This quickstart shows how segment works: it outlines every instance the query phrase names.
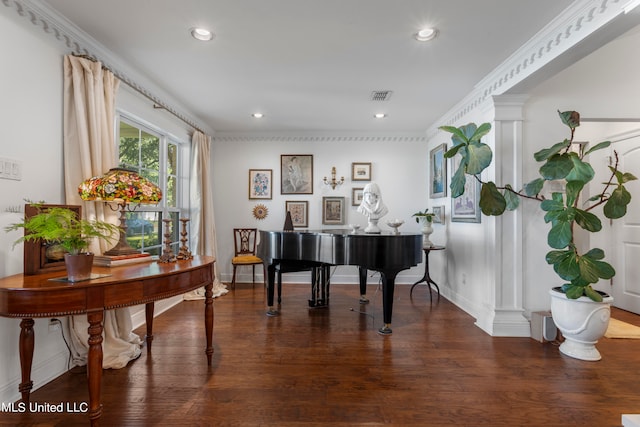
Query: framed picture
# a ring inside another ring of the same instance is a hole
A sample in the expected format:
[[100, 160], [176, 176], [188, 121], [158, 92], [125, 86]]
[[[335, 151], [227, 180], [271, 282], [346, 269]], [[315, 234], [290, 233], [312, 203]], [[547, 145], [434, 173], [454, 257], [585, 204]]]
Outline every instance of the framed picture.
[[358, 206], [362, 203], [363, 197], [363, 192], [364, 188], [362, 187], [354, 187], [356, 188], [352, 188], [352, 206]]
[[[479, 200], [481, 188], [480, 182], [473, 175], [466, 175], [464, 194], [456, 198], [451, 198], [451, 222], [462, 222], [481, 223], [481, 211], [479, 205]], [[459, 167], [460, 157], [456, 155], [452, 160], [452, 177]]]
[[371, 162], [367, 163], [352, 163], [352, 181], [371, 181]]
[[440, 198], [446, 196], [447, 177], [446, 162], [444, 155], [446, 151], [446, 144], [442, 144], [431, 150], [430, 155], [430, 198]]
[[440, 205], [442, 206], [435, 206], [431, 209], [435, 215], [432, 222], [440, 224], [444, 223], [445, 219], [444, 217], [445, 213], [445, 209], [444, 205]]
[[285, 201], [285, 210], [291, 213], [292, 222], [294, 227], [308, 227], [308, 201]]
[[[64, 270], [65, 266], [64, 255], [65, 251], [59, 244], [39, 240], [35, 241], [24, 241], [24, 272], [27, 276], [55, 271]], [[25, 204], [25, 221], [40, 212], [39, 209], [45, 211], [49, 208], [55, 207], [66, 208], [76, 212], [77, 217], [81, 219], [81, 206], [75, 205], [63, 205], [43, 204], [38, 207], [30, 204]]]
[[272, 199], [272, 169], [249, 169], [249, 199]]
[[322, 217], [322, 221], [324, 225], [343, 225], [345, 222], [345, 210], [344, 206], [345, 202], [345, 197], [323, 197], [322, 209], [323, 211]]
[[281, 155], [281, 194], [313, 194], [313, 155]]

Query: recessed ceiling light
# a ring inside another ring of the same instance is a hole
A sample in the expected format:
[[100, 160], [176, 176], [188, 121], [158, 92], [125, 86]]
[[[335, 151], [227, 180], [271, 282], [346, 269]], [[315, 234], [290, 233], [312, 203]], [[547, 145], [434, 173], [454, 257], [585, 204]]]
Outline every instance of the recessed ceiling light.
[[429, 41], [433, 39], [437, 36], [438, 31], [434, 28], [425, 28], [418, 31], [415, 35], [414, 33], [414, 38], [418, 41]]
[[386, 117], [386, 114], [384, 113], [378, 113], [374, 114], [374, 116], [376, 119], [381, 119]]
[[214, 34], [210, 31], [204, 28], [196, 28], [198, 27], [190, 29], [191, 36], [198, 40], [205, 41], [209, 41], [213, 39], [214, 38]]
[[253, 112], [252, 117], [256, 118], [260, 119], [258, 118], [262, 118], [264, 117], [263, 113], [254, 113]]

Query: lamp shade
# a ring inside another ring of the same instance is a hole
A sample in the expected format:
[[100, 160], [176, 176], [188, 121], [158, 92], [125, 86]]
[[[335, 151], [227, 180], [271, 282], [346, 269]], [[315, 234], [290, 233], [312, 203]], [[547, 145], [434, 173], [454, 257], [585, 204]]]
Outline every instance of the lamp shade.
[[96, 177], [92, 177], [82, 182], [78, 187], [78, 191], [82, 199], [88, 201], [101, 201], [123, 203], [157, 204], [162, 198], [162, 193], [158, 186], [134, 171], [121, 168], [112, 168], [102, 176]]

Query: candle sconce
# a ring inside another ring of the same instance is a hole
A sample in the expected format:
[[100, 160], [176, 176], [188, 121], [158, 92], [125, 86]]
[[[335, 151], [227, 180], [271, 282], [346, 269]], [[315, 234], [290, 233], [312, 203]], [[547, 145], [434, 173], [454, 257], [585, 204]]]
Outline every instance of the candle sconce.
[[342, 185], [344, 182], [344, 177], [341, 177], [339, 181], [337, 180], [336, 179], [336, 168], [334, 165], [331, 170], [331, 180], [328, 180], [326, 176], [324, 177], [323, 182], [325, 185], [329, 186], [333, 189], [334, 189], [338, 186]]

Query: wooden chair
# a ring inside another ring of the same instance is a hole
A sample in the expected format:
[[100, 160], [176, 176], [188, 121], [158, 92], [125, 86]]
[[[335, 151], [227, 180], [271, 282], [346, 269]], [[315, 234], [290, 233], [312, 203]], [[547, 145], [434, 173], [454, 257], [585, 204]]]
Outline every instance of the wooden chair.
[[259, 264], [263, 264], [263, 280], [266, 279], [266, 271], [262, 259], [256, 256], [257, 234], [257, 228], [234, 228], [234, 242], [235, 254], [232, 260], [233, 269], [232, 286], [235, 287], [236, 273], [237, 266], [252, 266], [253, 271], [252, 282], [255, 283], [255, 266]]

